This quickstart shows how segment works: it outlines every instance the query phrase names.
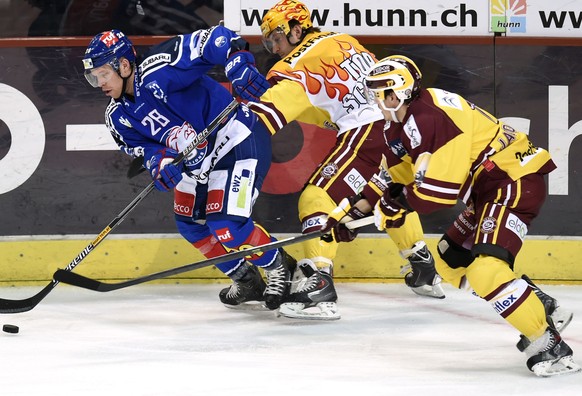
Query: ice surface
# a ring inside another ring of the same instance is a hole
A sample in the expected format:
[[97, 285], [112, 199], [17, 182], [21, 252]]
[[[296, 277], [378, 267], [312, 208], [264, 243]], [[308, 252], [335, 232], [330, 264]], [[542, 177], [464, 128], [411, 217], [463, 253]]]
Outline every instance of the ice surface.
[[[61, 284], [33, 310], [25, 313], [0, 315], [0, 323], [20, 326], [20, 334], [0, 333], [0, 395], [57, 395], [61, 396], [118, 395], [130, 396], [169, 395], [422, 395], [526, 395], [579, 395], [582, 389], [582, 374], [537, 378], [525, 367], [525, 356], [516, 349], [518, 333], [498, 317], [487, 303], [464, 292], [446, 286], [447, 299], [439, 300], [416, 296], [402, 284], [343, 283], [337, 285], [342, 319], [334, 322], [313, 322], [276, 318], [273, 312], [228, 310], [218, 302], [218, 292], [225, 285], [144, 285], [102, 294]], [[563, 335], [575, 353], [579, 364], [582, 360], [582, 286], [547, 286], [542, 289], [560, 300], [563, 307], [575, 311], [574, 319]], [[43, 287], [0, 288], [0, 297], [18, 299], [32, 296]]]

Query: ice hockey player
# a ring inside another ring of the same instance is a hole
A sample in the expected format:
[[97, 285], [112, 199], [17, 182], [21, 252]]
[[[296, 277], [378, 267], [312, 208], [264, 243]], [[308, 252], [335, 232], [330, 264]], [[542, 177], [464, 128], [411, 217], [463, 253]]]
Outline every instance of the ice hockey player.
[[[202, 140], [181, 164], [172, 164], [173, 159], [191, 143], [233, 100], [228, 90], [205, 74], [216, 65], [225, 66], [227, 76], [240, 91], [245, 91], [245, 86], [265, 82], [254, 66], [254, 58], [246, 49], [248, 44], [230, 30], [219, 26], [178, 36], [151, 48], [138, 63], [132, 42], [121, 31], [112, 30], [99, 33], [91, 40], [83, 59], [85, 76], [89, 83], [111, 98], [105, 112], [105, 122], [122, 152], [135, 157], [141, 156], [159, 191], [174, 191], [174, 210], [177, 227], [182, 236], [208, 258], [225, 254], [232, 250], [268, 243], [275, 239], [263, 228], [252, 221], [251, 210], [271, 163], [271, 135], [253, 113], [242, 103], [218, 129]], [[217, 265], [235, 283], [220, 292], [220, 300], [229, 307], [252, 301], [262, 301], [270, 309], [276, 309], [289, 292], [290, 277], [296, 262], [281, 249]], [[266, 285], [257, 267], [265, 269], [267, 280]]]
[[[544, 175], [556, 168], [548, 152], [532, 143], [528, 137], [457, 94], [434, 88], [421, 88], [422, 74], [412, 59], [394, 54], [373, 65], [365, 80], [369, 97], [379, 105], [387, 122], [385, 132], [387, 145], [385, 167], [393, 183], [403, 184], [407, 204], [420, 213], [430, 213], [445, 207], [453, 207], [459, 198], [468, 206], [438, 243], [437, 270], [444, 280], [457, 287], [470, 287], [475, 294], [491, 304], [495, 311], [522, 334], [518, 348], [526, 353], [528, 368], [540, 377], [580, 371], [580, 366], [574, 362], [572, 349], [563, 340], [552, 319], [555, 309], [555, 300], [540, 291], [527, 277], [520, 278], [513, 272], [513, 264], [533, 219], [537, 216], [546, 196]], [[369, 183], [364, 190], [367, 201], [354, 203], [365, 213], [373, 206], [376, 226], [381, 230], [399, 227], [408, 220], [409, 210], [392, 197], [386, 185]], [[346, 213], [347, 205], [337, 207], [334, 216], [338, 219], [337, 213]]]
[[[283, 0], [274, 5], [263, 17], [261, 28], [263, 42], [268, 50], [282, 58], [268, 71], [267, 78], [272, 86], [265, 93], [254, 92], [260, 99], [248, 104], [273, 134], [285, 125], [295, 120], [337, 131], [337, 142], [310, 177], [299, 199], [299, 214], [303, 233], [317, 231], [324, 223], [328, 214], [345, 197], [356, 197], [362, 186], [377, 170], [384, 144], [383, 137], [384, 119], [377, 106], [366, 101], [362, 80], [364, 73], [375, 63], [375, 57], [354, 38], [346, 34], [321, 31], [312, 25], [309, 10], [302, 2], [291, 0]], [[333, 261], [336, 255], [339, 241], [351, 241], [356, 236], [338, 224], [333, 231], [333, 235], [324, 242], [316, 239], [303, 243], [303, 260], [298, 261], [298, 266], [308, 278], [307, 282], [294, 283], [292, 303], [283, 303], [279, 311], [283, 316], [313, 319], [339, 319], [340, 315], [336, 303], [337, 297], [332, 278]], [[422, 241], [423, 231], [417, 216], [416, 229], [412, 224], [417, 213], [411, 213], [410, 227], [415, 232], [398, 247], [410, 264], [405, 282], [417, 294], [440, 298], [444, 295], [432, 256]], [[358, 214], [352, 214], [355, 220]]]

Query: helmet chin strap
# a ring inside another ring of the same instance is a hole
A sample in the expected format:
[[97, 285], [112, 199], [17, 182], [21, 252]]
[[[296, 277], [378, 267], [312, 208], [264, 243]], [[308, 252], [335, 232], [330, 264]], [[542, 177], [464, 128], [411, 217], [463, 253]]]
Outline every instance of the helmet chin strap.
[[388, 111], [390, 112], [392, 119], [392, 121], [397, 123], [401, 123], [401, 122], [398, 118], [396, 114], [396, 109], [389, 109]]
[[379, 103], [381, 107], [382, 108], [386, 111], [387, 111], [391, 114], [392, 120], [390, 121], [393, 121], [397, 123], [401, 123], [401, 121], [398, 117], [396, 113], [402, 106], [404, 104], [404, 100], [400, 99], [399, 100], [399, 105], [394, 108], [387, 108], [382, 101]]

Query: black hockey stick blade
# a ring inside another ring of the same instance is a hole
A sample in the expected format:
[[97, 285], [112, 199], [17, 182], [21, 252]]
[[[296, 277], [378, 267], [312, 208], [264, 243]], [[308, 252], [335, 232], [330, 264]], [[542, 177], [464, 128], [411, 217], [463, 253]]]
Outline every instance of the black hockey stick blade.
[[145, 157], [141, 156], [133, 159], [128, 169], [127, 174], [127, 179], [131, 179], [137, 176], [145, 171], [146, 169], [143, 165], [144, 158]]
[[32, 309], [42, 301], [54, 288], [59, 282], [53, 280], [39, 292], [35, 295], [26, 299], [18, 300], [0, 299], [0, 313], [19, 313], [26, 312]]
[[[271, 250], [281, 247], [320, 237], [324, 234], [320, 231], [316, 231], [311, 233], [301, 235], [238, 251], [235, 251], [224, 255], [209, 259], [162, 271], [152, 274], [117, 283], [109, 283], [103, 282], [61, 269], [57, 270], [53, 276], [55, 280], [64, 283], [99, 292], [107, 292], [124, 288], [152, 281], [222, 263], [228, 261]], [[372, 216], [361, 219], [352, 221], [345, 225], [351, 229], [362, 227], [370, 224], [374, 221]]]

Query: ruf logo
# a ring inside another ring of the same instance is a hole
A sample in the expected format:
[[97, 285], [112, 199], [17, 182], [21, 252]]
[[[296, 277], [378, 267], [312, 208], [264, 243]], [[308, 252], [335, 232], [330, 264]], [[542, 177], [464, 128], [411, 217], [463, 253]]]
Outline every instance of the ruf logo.
[[118, 42], [118, 39], [114, 32], [110, 31], [103, 34], [100, 39], [108, 48]]
[[223, 243], [231, 241], [234, 239], [228, 227], [216, 230], [216, 235], [219, 242]]
[[490, 32], [508, 33], [526, 33], [526, 22], [527, 4], [526, 0], [490, 0]]

